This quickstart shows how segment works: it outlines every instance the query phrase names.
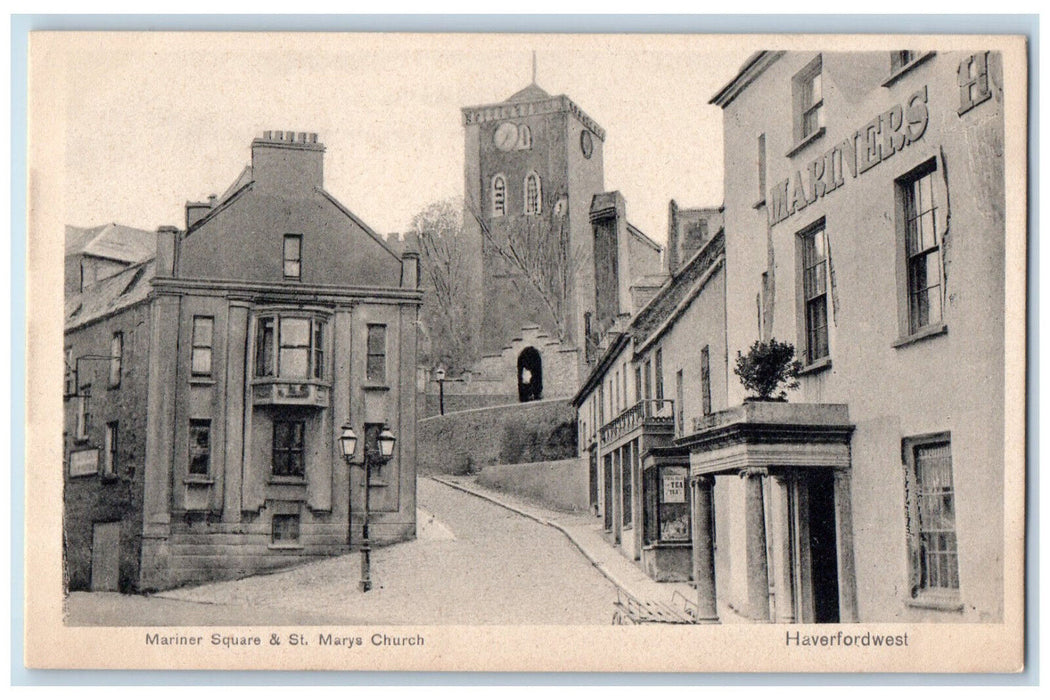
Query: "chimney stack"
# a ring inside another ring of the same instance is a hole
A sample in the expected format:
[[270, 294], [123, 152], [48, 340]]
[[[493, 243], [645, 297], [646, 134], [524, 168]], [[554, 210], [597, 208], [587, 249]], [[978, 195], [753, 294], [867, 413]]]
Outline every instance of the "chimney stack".
[[264, 131], [261, 137], [252, 141], [252, 176], [256, 186], [262, 189], [297, 189], [305, 192], [323, 187], [323, 156], [325, 149], [314, 132], [276, 131]]

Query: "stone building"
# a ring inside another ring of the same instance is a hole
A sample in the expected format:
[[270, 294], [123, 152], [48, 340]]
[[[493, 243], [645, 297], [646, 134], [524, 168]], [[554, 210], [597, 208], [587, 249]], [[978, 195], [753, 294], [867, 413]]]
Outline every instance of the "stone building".
[[99, 281], [66, 299], [67, 364], [65, 530], [66, 576], [69, 588], [155, 590], [208, 579], [236, 577], [350, 549], [360, 543], [364, 502], [364, 469], [345, 463], [336, 439], [346, 421], [370, 445], [385, 424], [397, 437], [393, 459], [371, 473], [371, 539], [388, 543], [415, 536], [415, 390], [416, 324], [420, 299], [417, 254], [396, 255], [381, 238], [323, 189], [323, 146], [312, 133], [268, 132], [251, 143], [251, 163], [222, 197], [186, 204], [186, 230], [163, 226], [156, 235], [156, 258]]
[[[461, 395], [507, 387], [506, 401], [572, 396], [597, 356], [587, 352], [604, 328], [611, 326], [618, 309], [597, 310], [596, 298], [618, 300], [637, 280], [662, 270], [662, 247], [624, 219], [620, 194], [604, 192], [603, 164], [604, 129], [565, 95], [551, 96], [534, 82], [502, 102], [464, 108], [465, 147], [464, 232], [480, 246], [476, 278], [481, 290], [480, 348], [483, 356], [470, 384], [455, 389]], [[540, 345], [520, 346], [530, 334], [542, 336]], [[616, 222], [622, 231], [605, 230], [603, 222]], [[601, 246], [619, 239], [621, 250]]]

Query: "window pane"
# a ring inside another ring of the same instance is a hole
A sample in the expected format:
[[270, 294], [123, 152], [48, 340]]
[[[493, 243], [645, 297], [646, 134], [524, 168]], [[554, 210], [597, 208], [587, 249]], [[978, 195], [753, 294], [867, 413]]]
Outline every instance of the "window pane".
[[300, 523], [300, 519], [299, 515], [293, 514], [277, 514], [273, 516], [272, 525], [272, 540], [274, 543], [285, 542], [297, 542], [299, 539]]
[[304, 347], [309, 345], [310, 339], [310, 323], [309, 319], [301, 318], [282, 318], [280, 322], [280, 342], [282, 348], [289, 347]]
[[210, 317], [199, 317], [194, 317], [193, 326], [193, 345], [198, 347], [203, 346], [212, 346], [213, 319]]
[[370, 325], [368, 329], [367, 349], [369, 354], [381, 353], [385, 353], [385, 326], [377, 325]]
[[198, 375], [207, 375], [211, 373], [211, 366], [212, 352], [211, 348], [193, 348], [191, 356], [191, 373]]
[[272, 376], [274, 368], [273, 366], [274, 346], [274, 319], [270, 318], [264, 318], [259, 320], [259, 327], [256, 354], [256, 376]]
[[917, 506], [919, 525], [919, 542], [920, 554], [919, 587], [924, 588], [958, 589], [957, 543], [954, 527], [954, 499], [951, 469], [950, 445], [946, 443], [916, 446], [914, 454], [914, 466], [917, 485]]
[[210, 455], [210, 420], [191, 420], [190, 429], [189, 462], [189, 474], [205, 475], [209, 473]]
[[808, 346], [807, 350], [808, 360], [812, 362], [828, 355], [827, 314], [826, 296], [821, 296], [807, 303], [807, 340]]
[[309, 352], [308, 348], [288, 348], [282, 347], [279, 354], [279, 376], [283, 377], [304, 378], [309, 376]]
[[366, 379], [372, 382], [382, 382], [386, 380], [385, 356], [386, 352], [386, 327], [381, 325], [368, 325]]

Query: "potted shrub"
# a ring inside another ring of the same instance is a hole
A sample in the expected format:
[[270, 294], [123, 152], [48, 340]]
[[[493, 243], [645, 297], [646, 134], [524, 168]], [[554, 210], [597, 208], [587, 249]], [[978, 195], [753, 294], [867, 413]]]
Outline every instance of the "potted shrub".
[[744, 388], [751, 393], [744, 401], [787, 401], [786, 389], [795, 389], [799, 387], [798, 377], [803, 367], [801, 362], [795, 358], [795, 350], [792, 344], [772, 339], [768, 341], [755, 341], [746, 355], [738, 351], [734, 372], [739, 377]]

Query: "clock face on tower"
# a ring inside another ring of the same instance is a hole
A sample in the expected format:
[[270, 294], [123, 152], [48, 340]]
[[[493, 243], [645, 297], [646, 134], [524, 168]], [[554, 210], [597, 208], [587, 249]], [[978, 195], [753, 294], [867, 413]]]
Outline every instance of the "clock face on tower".
[[593, 140], [590, 131], [585, 130], [581, 132], [580, 141], [580, 146], [583, 156], [588, 159], [591, 158], [593, 151]]
[[503, 122], [496, 130], [494, 134], [494, 143], [497, 148], [502, 151], [508, 151], [514, 149], [518, 143], [518, 128], [516, 124], [509, 122]]

